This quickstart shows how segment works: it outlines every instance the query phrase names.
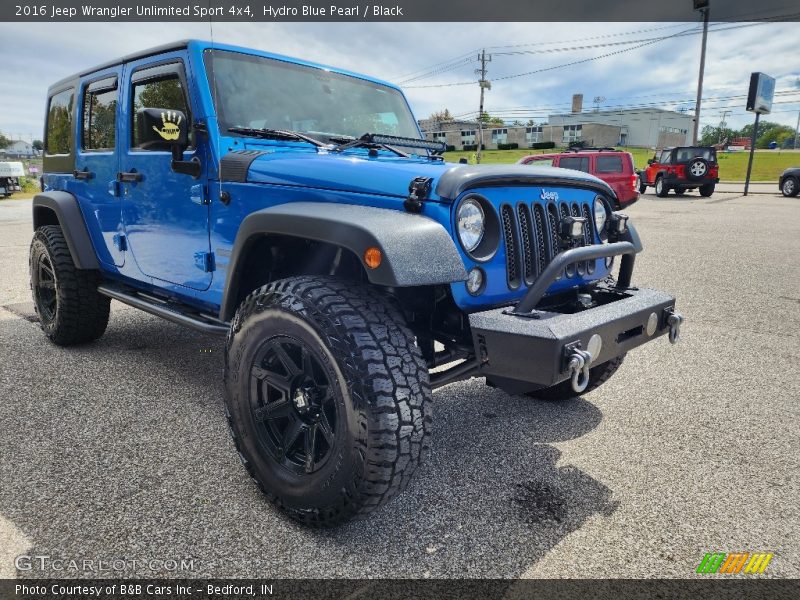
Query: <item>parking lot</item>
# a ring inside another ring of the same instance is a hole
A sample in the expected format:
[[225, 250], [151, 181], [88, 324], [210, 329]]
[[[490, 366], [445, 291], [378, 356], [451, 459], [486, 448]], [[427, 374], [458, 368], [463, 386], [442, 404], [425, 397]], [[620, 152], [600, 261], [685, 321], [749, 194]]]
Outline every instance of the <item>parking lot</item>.
[[148, 561], [195, 558], [191, 575], [221, 577], [691, 577], [705, 552], [773, 552], [775, 556], [763, 576], [800, 577], [800, 498], [798, 418], [800, 414], [800, 201], [766, 193], [745, 198], [734, 192], [657, 199], [651, 191], [627, 211], [641, 234], [646, 249], [637, 259], [634, 283], [674, 292], [686, 320], [680, 344], [672, 346], [663, 338], [631, 353], [615, 378], [582, 399], [552, 404], [509, 396], [474, 379], [436, 391], [433, 454], [407, 492], [368, 519], [328, 531], [308, 530], [287, 520], [267, 503], [240, 465], [222, 414], [221, 342], [115, 303], [107, 333], [95, 344], [67, 349], [52, 346], [37, 327], [29, 294], [26, 261], [31, 232], [29, 200], [0, 201], [0, 577], [91, 576], [93, 572], [15, 571], [14, 557], [23, 554], [75, 559], [142, 560], [125, 575], [153, 576], [171, 574]]

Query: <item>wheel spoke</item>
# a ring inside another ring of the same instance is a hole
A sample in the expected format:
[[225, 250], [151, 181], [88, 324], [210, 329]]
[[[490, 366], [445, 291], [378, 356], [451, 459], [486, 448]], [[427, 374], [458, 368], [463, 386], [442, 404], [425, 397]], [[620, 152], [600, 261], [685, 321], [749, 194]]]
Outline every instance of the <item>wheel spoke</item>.
[[46, 281], [40, 280], [38, 285], [40, 289], [53, 290], [55, 289], [55, 283], [51, 280], [44, 280]]
[[311, 379], [316, 382], [311, 354], [306, 346], [301, 347], [301, 358], [302, 368], [305, 375]]
[[285, 397], [269, 403], [264, 406], [257, 408], [253, 413], [254, 418], [258, 421], [265, 421], [287, 416], [290, 406], [288, 399]]
[[320, 410], [320, 419], [318, 425], [319, 430], [329, 447], [332, 447], [333, 445], [334, 436], [332, 428], [326, 414], [324, 410]]
[[303, 424], [301, 420], [295, 416], [290, 417], [290, 423], [283, 435], [281, 453], [283, 458], [286, 456], [291, 448], [297, 440], [303, 429]]
[[305, 431], [304, 450], [306, 455], [305, 462], [305, 470], [307, 474], [313, 471], [315, 463], [315, 452], [316, 432], [319, 425], [314, 424]]
[[291, 358], [283, 347], [280, 342], [274, 342], [271, 347], [280, 361], [283, 365], [290, 377], [294, 377], [301, 373], [301, 371], [296, 364]]
[[288, 379], [269, 370], [255, 364], [251, 369], [251, 375], [257, 379], [265, 382], [283, 393], [285, 397], [288, 397], [290, 391], [291, 385]]

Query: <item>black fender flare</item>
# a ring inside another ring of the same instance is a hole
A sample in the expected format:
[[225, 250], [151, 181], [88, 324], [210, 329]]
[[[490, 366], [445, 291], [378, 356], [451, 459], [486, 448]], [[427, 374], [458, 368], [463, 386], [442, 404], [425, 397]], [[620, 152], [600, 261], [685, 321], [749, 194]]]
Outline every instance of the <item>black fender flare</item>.
[[383, 260], [376, 269], [364, 268], [370, 283], [381, 286], [406, 287], [445, 284], [466, 280], [467, 273], [462, 259], [451, 236], [441, 224], [426, 216], [376, 207], [316, 202], [292, 202], [253, 212], [242, 221], [233, 246], [220, 311], [220, 319], [227, 321], [232, 318], [237, 306], [238, 289], [250, 244], [264, 235], [276, 234], [329, 243], [349, 250], [362, 261], [366, 248], [377, 247], [382, 251]]
[[32, 200], [33, 227], [34, 231], [41, 225], [53, 224], [48, 214], [53, 213], [63, 233], [69, 250], [76, 268], [88, 270], [99, 269], [99, 263], [85, 222], [77, 200], [72, 194], [61, 191], [49, 191], [36, 194]]

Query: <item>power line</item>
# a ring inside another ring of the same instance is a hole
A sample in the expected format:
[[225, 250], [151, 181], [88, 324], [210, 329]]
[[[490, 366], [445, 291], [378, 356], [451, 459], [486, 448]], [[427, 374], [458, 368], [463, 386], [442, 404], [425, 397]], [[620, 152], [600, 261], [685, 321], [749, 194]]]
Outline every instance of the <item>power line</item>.
[[[604, 54], [532, 71], [494, 78], [493, 81], [501, 81], [545, 72], [586, 63], [631, 51], [670, 39], [701, 33], [702, 29], [695, 27], [673, 34], [654, 38], [648, 38], [641, 44], [631, 47]], [[787, 21], [799, 17], [800, 13], [794, 13], [763, 19], [756, 22], [724, 27], [728, 23], [716, 24], [717, 28], [712, 31], [725, 31], [762, 25], [777, 22]], [[410, 89], [417, 89], [474, 85], [474, 80], [473, 81], [459, 82], [410, 86], [404, 86]], [[622, 44], [628, 42], [616, 42], [607, 44], [611, 46]], [[571, 51], [577, 49], [577, 47], [567, 48], [559, 51]]]

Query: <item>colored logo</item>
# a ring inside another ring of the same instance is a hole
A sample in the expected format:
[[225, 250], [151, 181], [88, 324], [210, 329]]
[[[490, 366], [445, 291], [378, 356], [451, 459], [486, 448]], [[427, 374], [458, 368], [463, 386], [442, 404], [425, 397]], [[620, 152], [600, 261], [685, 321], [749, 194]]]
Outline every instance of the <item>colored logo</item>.
[[745, 552], [735, 553], [706, 553], [696, 570], [697, 573], [706, 574], [720, 573], [721, 574], [736, 574], [740, 573], [751, 574], [760, 574], [764, 572], [773, 557], [773, 553], [749, 553]]
[[161, 129], [159, 129], [155, 126], [153, 126], [153, 130], [157, 132], [163, 139], [172, 141], [173, 140], [177, 140], [180, 134], [180, 129], [179, 125], [181, 121], [181, 116], [174, 113], [174, 112], [169, 111], [166, 113], [161, 112], [161, 117], [163, 124]]

